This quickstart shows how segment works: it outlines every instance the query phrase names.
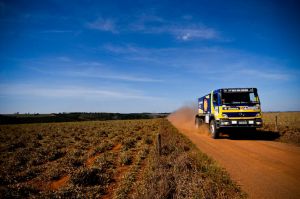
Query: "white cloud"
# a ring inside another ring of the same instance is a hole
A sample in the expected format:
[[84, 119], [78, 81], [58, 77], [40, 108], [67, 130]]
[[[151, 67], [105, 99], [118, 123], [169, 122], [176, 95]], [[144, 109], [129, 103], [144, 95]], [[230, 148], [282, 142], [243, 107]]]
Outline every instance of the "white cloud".
[[163, 98], [145, 95], [140, 91], [126, 89], [122, 88], [123, 89], [111, 88], [96, 88], [77, 86], [53, 87], [49, 87], [41, 86], [26, 84], [12, 84], [8, 85], [2, 84], [0, 87], [0, 96], [12, 96], [39, 97], [62, 98], [81, 98], [98, 100], [125, 99], [132, 99], [157, 100]]
[[[288, 70], [284, 63], [280, 60], [272, 58], [249, 53], [232, 49], [228, 49], [219, 47], [182, 48], [143, 48], [131, 45], [120, 46], [108, 45], [103, 49], [118, 54], [125, 59], [133, 61], [141, 65], [151, 65], [151, 67], [166, 67], [165, 70], [176, 71], [176, 73], [185, 72], [180, 75], [192, 74], [197, 74], [209, 79], [217, 78], [221, 80], [219, 76], [227, 76], [223, 79], [237, 78], [241, 78], [241, 80], [252, 79], [259, 79], [259, 81], [267, 80], [271, 81], [282, 80], [287, 81], [296, 78], [299, 71], [297, 72]], [[167, 73], [170, 77], [171, 72]]]
[[[113, 33], [118, 33], [119, 31], [126, 32], [135, 32], [147, 34], [167, 34], [171, 35], [177, 39], [184, 41], [188, 41], [198, 39], [208, 40], [219, 39], [221, 38], [218, 32], [214, 29], [203, 25], [198, 23], [194, 23], [191, 21], [185, 21], [184, 23], [178, 22], [170, 21], [155, 15], [151, 15], [143, 14], [136, 17], [136, 19], [131, 22], [125, 22], [121, 19], [118, 20], [118, 27], [116, 27], [116, 20], [110, 19], [98, 18], [96, 21], [88, 23], [88, 28], [95, 29], [103, 31], [109, 31]], [[191, 20], [192, 18], [187, 16], [187, 18]]]
[[163, 34], [161, 33], [169, 34], [173, 36], [179, 40], [185, 41], [197, 39], [204, 39], [208, 40], [215, 39], [220, 39], [219, 33], [215, 29], [207, 27], [198, 23], [195, 23], [191, 21], [193, 19], [192, 16], [187, 15], [182, 17], [185, 19], [184, 23], [180, 22], [169, 21], [158, 16], [152, 15], [143, 14], [143, 15], [137, 17], [137, 20], [133, 22], [129, 25], [129, 30], [135, 32], [141, 32], [149, 34]]
[[138, 74], [138, 72], [132, 74], [117, 72], [111, 69], [103, 64], [99, 62], [91, 61], [87, 62], [81, 61], [76, 61], [68, 57], [58, 57], [55, 59], [42, 59], [27, 63], [23, 64], [29, 69], [43, 74], [55, 76], [75, 77], [88, 78], [96, 78], [103, 79], [120, 81], [137, 82], [162, 82], [162, 80], [157, 78], [148, 77], [142, 74]]
[[208, 28], [203, 26], [193, 24], [183, 25], [166, 24], [154, 25], [138, 24], [140, 25], [135, 25], [133, 30], [132, 31], [142, 32], [148, 34], [169, 34], [175, 37], [176, 39], [184, 41], [199, 39], [208, 40], [220, 40], [221, 37], [220, 37], [218, 32], [212, 28]]
[[262, 78], [276, 80], [288, 80], [290, 77], [291, 76], [283, 72], [276, 72], [269, 70], [264, 69], [258, 70], [250, 69], [246, 69], [244, 70], [240, 70], [239, 73], [243, 75], [250, 75]]
[[91, 67], [87, 69], [70, 69], [66, 70], [66, 69], [58, 71], [52, 71], [31, 67], [31, 69], [36, 71], [42, 73], [50, 75], [55, 75], [74, 77], [92, 78], [96, 78], [114, 80], [124, 81], [139, 82], [162, 82], [162, 80], [148, 77], [130, 75], [110, 72], [102, 72], [98, 70]]
[[107, 19], [109, 18], [105, 19], [100, 17], [96, 21], [88, 23], [87, 26], [88, 28], [93, 29], [94, 29], [102, 31], [106, 31], [114, 33], [118, 33], [116, 26], [116, 24], [114, 20], [112, 19]]
[[217, 39], [219, 38], [218, 34], [215, 30], [211, 28], [200, 27], [188, 28], [184, 27], [181, 27], [177, 28], [171, 28], [169, 29], [170, 33], [174, 35], [177, 39], [181, 40], [186, 41], [194, 39], [208, 39], [206, 40], [213, 39]]
[[138, 47], [132, 46], [134, 45], [129, 45], [129, 44], [124, 46], [108, 44], [107, 44], [103, 46], [104, 49], [114, 53], [126, 54], [129, 53], [139, 53], [144, 50], [143, 49]]
[[119, 74], [105, 73], [97, 72], [97, 70], [85, 70], [77, 71], [71, 70], [73, 71], [65, 71], [60, 73], [63, 75], [64, 75], [76, 77], [98, 78], [104, 79], [119, 80], [127, 81], [140, 82], [160, 82], [163, 80], [151, 78], [146, 77], [130, 76], [132, 75]]
[[54, 30], [44, 30], [40, 32], [42, 33], [72, 33], [75, 31], [71, 30], [58, 30], [52, 29]]

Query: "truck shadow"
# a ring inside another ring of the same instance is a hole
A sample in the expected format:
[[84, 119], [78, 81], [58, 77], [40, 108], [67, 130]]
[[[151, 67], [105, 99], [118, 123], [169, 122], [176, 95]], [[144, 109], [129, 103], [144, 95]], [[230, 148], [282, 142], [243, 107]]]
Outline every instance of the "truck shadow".
[[230, 130], [232, 131], [227, 131], [221, 132], [219, 139], [241, 140], [255, 140], [272, 141], [278, 139], [280, 136], [279, 132], [270, 131], [256, 130]]

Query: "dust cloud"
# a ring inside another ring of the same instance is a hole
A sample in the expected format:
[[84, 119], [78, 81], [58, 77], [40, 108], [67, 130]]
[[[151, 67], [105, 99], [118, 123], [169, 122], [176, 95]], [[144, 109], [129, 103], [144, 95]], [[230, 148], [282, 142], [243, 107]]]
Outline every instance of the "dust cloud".
[[180, 130], [189, 131], [189, 132], [198, 133], [203, 133], [208, 134], [208, 130], [206, 126], [206, 125], [199, 126], [201, 127], [197, 129], [195, 126], [195, 116], [197, 113], [197, 106], [194, 104], [189, 104], [191, 105], [186, 105], [178, 109], [174, 112], [169, 115], [167, 119], [177, 128]]

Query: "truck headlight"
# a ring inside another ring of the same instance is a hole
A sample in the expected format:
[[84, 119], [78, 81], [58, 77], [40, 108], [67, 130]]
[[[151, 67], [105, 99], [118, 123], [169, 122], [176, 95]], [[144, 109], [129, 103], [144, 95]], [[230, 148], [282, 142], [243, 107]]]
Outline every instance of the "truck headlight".
[[261, 117], [261, 115], [262, 114], [258, 113], [257, 112], [256, 117]]
[[227, 114], [222, 114], [222, 117], [227, 118], [228, 118]]
[[252, 106], [254, 107], [250, 107], [254, 110], [258, 110], [260, 108], [256, 106]]
[[229, 122], [227, 121], [223, 121], [222, 120], [221, 125], [229, 125]]

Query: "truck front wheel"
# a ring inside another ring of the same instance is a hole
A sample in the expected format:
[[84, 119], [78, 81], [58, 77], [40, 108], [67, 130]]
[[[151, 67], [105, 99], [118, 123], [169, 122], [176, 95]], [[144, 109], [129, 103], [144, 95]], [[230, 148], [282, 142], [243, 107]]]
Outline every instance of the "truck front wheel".
[[211, 120], [210, 125], [210, 131], [212, 138], [217, 139], [219, 136], [219, 131], [216, 127], [216, 123], [215, 120]]

